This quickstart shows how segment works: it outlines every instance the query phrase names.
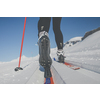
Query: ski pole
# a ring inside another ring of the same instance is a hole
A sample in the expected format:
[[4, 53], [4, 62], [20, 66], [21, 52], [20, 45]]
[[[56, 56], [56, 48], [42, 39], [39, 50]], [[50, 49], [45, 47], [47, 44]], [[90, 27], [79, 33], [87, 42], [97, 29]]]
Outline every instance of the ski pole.
[[25, 17], [24, 26], [23, 30], [23, 34], [22, 39], [20, 52], [19, 63], [17, 68], [15, 68], [15, 71], [22, 70], [24, 69], [20, 68], [21, 58], [23, 45], [24, 37], [25, 31], [26, 21], [27, 17]]

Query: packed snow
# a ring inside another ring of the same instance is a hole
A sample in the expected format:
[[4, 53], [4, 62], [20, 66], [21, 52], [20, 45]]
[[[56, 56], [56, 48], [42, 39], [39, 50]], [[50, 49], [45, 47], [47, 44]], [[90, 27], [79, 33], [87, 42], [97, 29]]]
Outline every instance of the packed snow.
[[100, 73], [100, 31], [98, 31], [84, 39], [83, 41], [76, 44], [71, 47], [67, 48], [64, 48], [64, 49], [66, 56], [66, 60], [74, 64], [87, 69]]
[[[75, 41], [80, 40], [80, 41], [75, 44], [71, 46], [64, 45], [64, 51], [66, 59], [65, 60], [73, 65], [80, 67], [81, 69], [76, 71], [71, 69], [64, 65], [53, 61], [53, 63], [51, 67], [54, 79], [54, 82], [57, 84], [65, 84], [69, 83], [73, 84], [78, 83], [88, 83], [92, 84], [93, 83], [97, 84], [100, 83], [100, 46], [100, 31], [98, 31], [93, 34], [89, 36], [82, 41], [81, 41], [81, 37], [76, 37], [69, 40], [70, 41]], [[39, 65], [38, 58], [39, 60], [39, 55], [38, 55], [35, 57], [29, 57], [31, 58], [25, 57], [23, 54], [21, 61], [21, 67], [24, 69], [19, 71], [14, 71], [15, 68], [18, 67], [18, 62], [19, 58], [13, 60], [9, 62], [0, 62], [0, 84], [43, 84], [44, 80], [44, 69], [43, 67]], [[51, 48], [51, 54], [50, 54], [52, 58], [57, 58], [56, 53], [57, 52], [57, 48], [53, 48], [52, 50]]]
[[82, 39], [82, 37], [75, 37], [69, 40], [70, 41], [81, 41]]

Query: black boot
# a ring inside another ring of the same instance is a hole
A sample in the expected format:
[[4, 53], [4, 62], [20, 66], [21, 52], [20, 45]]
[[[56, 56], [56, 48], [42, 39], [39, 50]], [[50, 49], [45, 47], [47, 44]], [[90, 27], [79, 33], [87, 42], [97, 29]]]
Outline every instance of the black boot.
[[58, 62], [63, 63], [64, 63], [64, 57], [65, 59], [63, 50], [58, 50], [57, 53], [58, 58]]
[[[45, 71], [45, 75], [44, 73], [45, 79], [47, 77], [51, 77], [50, 66], [51, 68], [52, 60], [50, 56], [50, 41], [47, 35], [46, 36], [47, 32], [44, 31], [44, 32], [41, 37], [40, 37], [38, 42], [39, 48], [39, 55], [40, 53], [39, 61], [40, 65], [44, 67]], [[48, 73], [49, 71], [49, 75]], [[45, 35], [45, 33], [46, 33], [46, 34]], [[47, 69], [47, 67], [48, 67], [48, 68]]]
[[45, 78], [49, 78], [52, 77], [51, 71], [50, 70], [50, 66], [47, 66], [43, 69], [45, 69], [44, 76]]

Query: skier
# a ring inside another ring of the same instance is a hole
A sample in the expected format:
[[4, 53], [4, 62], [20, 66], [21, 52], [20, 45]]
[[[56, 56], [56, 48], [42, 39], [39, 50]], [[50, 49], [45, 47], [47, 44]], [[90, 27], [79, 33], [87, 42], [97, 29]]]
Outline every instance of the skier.
[[[52, 60], [50, 56], [50, 42], [48, 33], [50, 25], [51, 17], [40, 17], [39, 21], [38, 22], [38, 38], [39, 52], [40, 58], [39, 56], [39, 61], [40, 65], [44, 67], [45, 71], [44, 77], [46, 78], [50, 78], [52, 76], [50, 71], [50, 67], [52, 63]], [[57, 52], [58, 60], [60, 63], [63, 63], [64, 61], [63, 44], [63, 36], [61, 31], [60, 28], [61, 19], [63, 18], [60, 17], [53, 17], [53, 30], [55, 34], [55, 38], [58, 50]]]

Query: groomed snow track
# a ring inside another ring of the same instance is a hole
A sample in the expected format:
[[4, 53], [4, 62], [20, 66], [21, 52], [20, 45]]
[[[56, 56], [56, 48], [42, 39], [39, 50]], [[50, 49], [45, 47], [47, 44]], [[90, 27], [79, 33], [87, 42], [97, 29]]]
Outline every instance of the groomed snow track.
[[[17, 62], [15, 63], [16, 62], [5, 63], [0, 65], [0, 84], [44, 84], [44, 68], [40, 66], [39, 65], [38, 61], [30, 62], [32, 61], [23, 61], [21, 66], [23, 69], [23, 70], [15, 72], [14, 69], [17, 64]], [[92, 71], [85, 69], [81, 68], [78, 70], [74, 70], [61, 63], [59, 63], [55, 61], [53, 61], [51, 68], [54, 84], [100, 84], [100, 74], [93, 71]]]
[[[78, 70], [74, 70], [61, 63], [60, 63], [53, 61], [53, 63], [51, 67], [52, 77], [53, 75], [54, 84], [100, 84], [100, 79], [99, 81], [100, 75], [100, 74], [83, 68], [81, 68]], [[38, 66], [32, 75], [29, 79], [26, 84], [43, 84], [44, 82], [44, 72], [42, 67], [40, 65], [40, 69]]]
[[70, 68], [63, 64], [61, 64], [57, 62], [54, 61], [53, 63], [52, 70], [54, 82], [56, 84], [100, 84], [100, 79], [99, 81], [100, 75], [100, 74], [86, 69], [81, 68], [78, 70], [74, 70]]

